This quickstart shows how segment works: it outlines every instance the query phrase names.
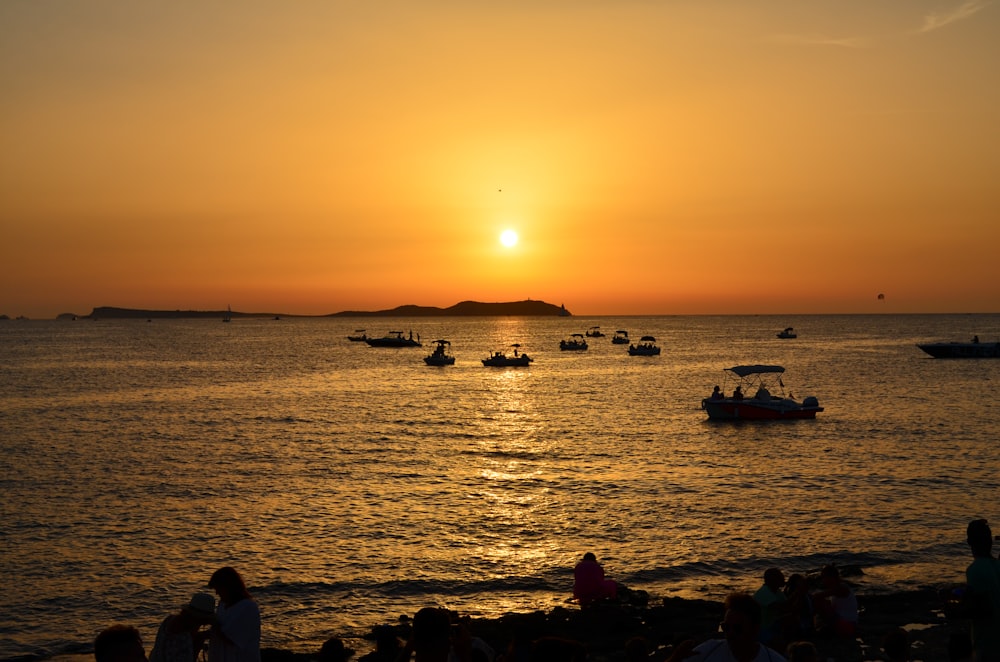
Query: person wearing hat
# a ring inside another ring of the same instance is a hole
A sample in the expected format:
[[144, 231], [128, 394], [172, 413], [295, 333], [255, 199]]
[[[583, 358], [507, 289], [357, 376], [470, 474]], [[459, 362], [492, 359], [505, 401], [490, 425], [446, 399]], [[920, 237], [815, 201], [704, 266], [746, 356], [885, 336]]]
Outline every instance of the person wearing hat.
[[149, 657], [150, 662], [195, 662], [207, 639], [209, 631], [200, 629], [215, 622], [215, 598], [208, 593], [197, 593], [192, 596], [190, 603], [184, 606], [176, 613], [166, 617], [159, 627], [154, 644]]

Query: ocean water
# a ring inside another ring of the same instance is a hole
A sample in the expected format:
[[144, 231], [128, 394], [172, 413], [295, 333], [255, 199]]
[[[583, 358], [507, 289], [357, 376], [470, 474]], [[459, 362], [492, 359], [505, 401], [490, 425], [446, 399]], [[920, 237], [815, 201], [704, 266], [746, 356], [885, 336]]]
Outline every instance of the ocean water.
[[[106, 320], [0, 322], [0, 658], [32, 659], [88, 650], [97, 631], [114, 622], [134, 623], [150, 645], [160, 619], [179, 608], [223, 564], [240, 569], [263, 610], [263, 645], [311, 651], [329, 636], [353, 637], [432, 603], [483, 616], [563, 606], [571, 593], [573, 565], [585, 551], [594, 551], [611, 577], [657, 596], [721, 597], [731, 589], [756, 589], [766, 566], [809, 572], [828, 562], [861, 566], [860, 590], [881, 592], [961, 581], [968, 561], [963, 528], [974, 516], [1000, 520], [998, 455], [1000, 360], [936, 360], [919, 351], [916, 342], [1000, 338], [1000, 314], [953, 315], [367, 319]], [[784, 383], [799, 398], [815, 394], [826, 409], [813, 421], [719, 423], [708, 421], [699, 404], [731, 365], [768, 362], [785, 366]], [[392, 329], [411, 330], [426, 342], [422, 349], [373, 348], [345, 339], [358, 325], [379, 336]], [[660, 357], [630, 357], [609, 339], [617, 328], [657, 336]], [[529, 369], [484, 368], [479, 359], [516, 341], [536, 360]], [[597, 324], [606, 333], [585, 352], [559, 352], [558, 340]], [[431, 369], [421, 361], [434, 338], [451, 339], [456, 365]], [[799, 338], [779, 341], [774, 333], [795, 326]]]

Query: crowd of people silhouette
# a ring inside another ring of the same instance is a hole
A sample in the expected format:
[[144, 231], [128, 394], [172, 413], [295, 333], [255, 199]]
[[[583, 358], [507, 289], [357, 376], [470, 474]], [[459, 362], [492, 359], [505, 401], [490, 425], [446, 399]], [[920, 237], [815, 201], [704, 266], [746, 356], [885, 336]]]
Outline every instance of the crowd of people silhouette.
[[[834, 565], [825, 565], [813, 580], [798, 572], [787, 577], [778, 566], [765, 569], [762, 585], [753, 593], [733, 592], [724, 601], [717, 636], [700, 641], [692, 638], [664, 646], [641, 637], [630, 637], [616, 659], [632, 662], [677, 662], [681, 660], [723, 662], [820, 662], [817, 642], [832, 638], [850, 640], [858, 635], [861, 611], [854, 591]], [[138, 629], [128, 625], [113, 625], [100, 632], [93, 643], [96, 662], [261, 662], [261, 613], [238, 571], [226, 566], [212, 574], [208, 584], [219, 600], [204, 592], [193, 595], [190, 602], [162, 620], [148, 659]], [[425, 607], [396, 626], [381, 625], [373, 629], [374, 650], [358, 658], [359, 662], [580, 662], [590, 659], [586, 640], [524, 628], [515, 630], [505, 642], [489, 641], [477, 636], [470, 620], [442, 607]], [[968, 523], [967, 542], [974, 558], [966, 570], [966, 584], [948, 593], [948, 611], [960, 625], [951, 634], [945, 653], [949, 662], [1000, 662], [1000, 562], [992, 553], [994, 537], [985, 518]], [[601, 609], [623, 604], [638, 593], [607, 577], [595, 554], [588, 551], [574, 568], [573, 598], [583, 613], [602, 614]], [[909, 631], [895, 626], [884, 633], [877, 659], [892, 662], [915, 660]], [[321, 662], [348, 662], [355, 654], [339, 637], [331, 637], [311, 659]]]

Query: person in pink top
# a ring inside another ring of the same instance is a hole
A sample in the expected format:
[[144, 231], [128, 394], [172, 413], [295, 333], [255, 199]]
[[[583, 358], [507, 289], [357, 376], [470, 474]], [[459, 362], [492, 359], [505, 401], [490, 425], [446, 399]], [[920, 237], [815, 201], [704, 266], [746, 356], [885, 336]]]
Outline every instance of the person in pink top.
[[574, 570], [574, 587], [573, 594], [575, 599], [583, 606], [605, 598], [615, 599], [617, 592], [617, 583], [605, 577], [604, 571], [593, 553], [587, 552], [576, 566]]

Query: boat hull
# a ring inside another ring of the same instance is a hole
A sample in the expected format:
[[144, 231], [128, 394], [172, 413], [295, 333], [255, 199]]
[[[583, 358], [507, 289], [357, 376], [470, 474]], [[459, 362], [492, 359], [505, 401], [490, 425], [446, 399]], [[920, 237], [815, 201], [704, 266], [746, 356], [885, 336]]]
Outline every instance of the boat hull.
[[531, 361], [531, 359], [525, 355], [514, 358], [494, 358], [482, 359], [483, 365], [487, 367], [525, 367], [529, 365]]
[[392, 338], [368, 338], [364, 340], [369, 346], [378, 347], [392, 347], [396, 348], [409, 347], [419, 347], [422, 345], [416, 340]]
[[790, 400], [776, 400], [770, 403], [751, 399], [739, 400], [727, 398], [723, 399], [706, 399], [702, 401], [702, 406], [711, 420], [779, 420], [814, 419], [817, 412], [822, 412], [824, 407], [816, 406], [806, 406]]
[[1000, 358], [1000, 343], [985, 343], [941, 342], [935, 343], [917, 344], [919, 348], [935, 358]]
[[425, 363], [430, 366], [443, 366], [454, 365], [455, 361], [455, 357], [451, 356], [428, 356], [424, 358]]

